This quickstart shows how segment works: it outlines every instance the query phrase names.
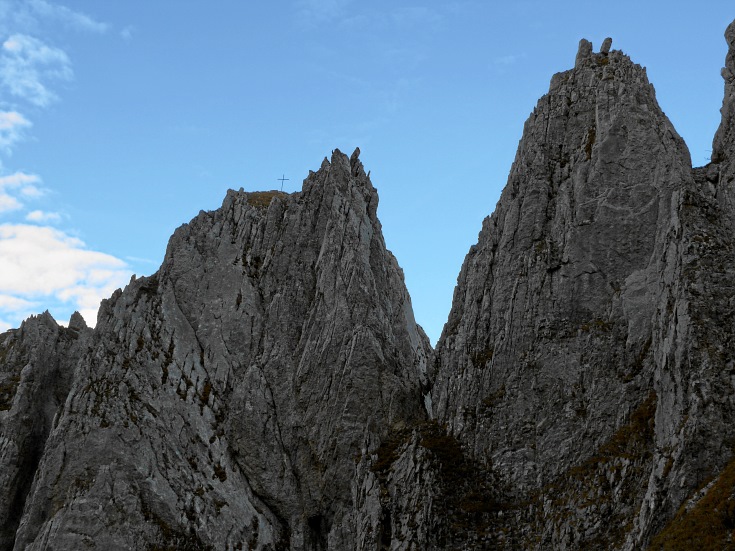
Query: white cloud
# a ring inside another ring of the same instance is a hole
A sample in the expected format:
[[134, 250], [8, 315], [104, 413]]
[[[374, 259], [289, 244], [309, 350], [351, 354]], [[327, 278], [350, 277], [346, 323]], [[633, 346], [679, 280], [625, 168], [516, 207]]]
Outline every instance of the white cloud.
[[0, 294], [0, 310], [3, 310], [13, 312], [21, 310], [28, 310], [37, 306], [37, 304], [27, 300], [12, 296]]
[[59, 23], [70, 30], [103, 33], [109, 29], [109, 24], [97, 21], [90, 16], [81, 12], [75, 11], [65, 6], [49, 2], [45, 0], [0, 0], [0, 34], [6, 34], [10, 32], [19, 32], [38, 33], [44, 24], [55, 24]]
[[12, 327], [19, 327], [20, 323], [32, 315], [37, 314], [45, 309], [39, 303], [8, 295], [0, 294], [0, 313], [4, 316], [0, 321], [0, 333]]
[[26, 220], [31, 222], [42, 223], [48, 223], [59, 222], [61, 219], [61, 214], [54, 212], [46, 212], [39, 210], [34, 210], [26, 215]]
[[22, 115], [15, 111], [0, 111], [0, 149], [8, 153], [15, 144], [22, 139], [24, 129], [30, 127], [31, 123]]
[[[88, 322], [94, 323], [99, 302], [129, 280], [130, 271], [125, 262], [110, 255], [89, 250], [83, 242], [59, 230], [42, 225], [61, 221], [60, 213], [34, 210], [26, 214], [26, 220], [35, 224], [0, 224], [0, 331], [17, 325], [41, 304], [67, 317], [74, 309], [79, 310]], [[47, 42], [47, 37], [56, 35], [60, 27], [75, 31], [106, 33], [110, 27], [85, 14], [49, 0], [0, 0], [0, 96], [4, 110], [0, 110], [0, 153], [10, 155], [32, 123], [20, 112], [30, 106], [45, 108], [58, 98], [53, 87], [73, 78], [72, 64], [65, 51]], [[0, 161], [0, 213], [21, 209], [28, 200], [42, 196], [45, 191], [38, 176], [20, 171], [3, 176], [3, 166]], [[131, 29], [121, 34], [129, 36]]]
[[7, 212], [19, 209], [22, 205], [18, 200], [11, 196], [5, 193], [0, 192], [0, 213]]
[[[82, 241], [54, 228], [22, 224], [1, 224], [0, 232], [0, 295], [26, 301], [61, 302], [63, 307], [79, 310], [90, 325], [94, 324], [100, 300], [109, 297], [115, 289], [124, 286], [129, 280], [131, 273], [125, 262], [111, 255], [89, 250]], [[10, 309], [0, 304], [0, 318], [9, 318]]]
[[110, 26], [105, 23], [99, 22], [84, 13], [74, 11], [64, 6], [51, 4], [43, 0], [28, 0], [28, 4], [37, 15], [43, 18], [54, 19], [61, 21], [65, 25], [78, 30], [89, 31], [97, 33], [105, 33]]
[[40, 197], [44, 195], [44, 191], [36, 186], [32, 185], [28, 185], [23, 187], [20, 191], [23, 196], [27, 198], [36, 198]]
[[[30, 174], [20, 171], [18, 171], [12, 174], [4, 176], [0, 176], [0, 189], [5, 188], [11, 188], [27, 186], [31, 184], [39, 183], [41, 180], [39, 176], [34, 174]], [[0, 128], [2, 128], [1, 123]]]
[[30, 199], [36, 198], [44, 193], [35, 185], [41, 181], [39, 176], [18, 171], [10, 175], [0, 176], [0, 213], [7, 212], [19, 209], [23, 206], [18, 197], [11, 194], [9, 190], [18, 191], [23, 198]]
[[40, 107], [45, 107], [57, 98], [56, 94], [51, 91], [45, 83], [50, 80], [70, 80], [73, 75], [70, 61], [66, 53], [60, 49], [49, 46], [40, 40], [26, 34], [14, 34], [2, 44], [0, 59], [0, 83], [13, 95]]
[[123, 39], [127, 41], [132, 39], [135, 30], [133, 26], [126, 26], [120, 31], [120, 35]]

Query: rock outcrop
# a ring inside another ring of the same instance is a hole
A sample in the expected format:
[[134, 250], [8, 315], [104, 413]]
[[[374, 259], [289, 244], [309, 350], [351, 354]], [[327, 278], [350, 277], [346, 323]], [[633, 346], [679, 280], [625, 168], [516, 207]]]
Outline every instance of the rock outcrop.
[[351, 486], [359, 459], [375, 450], [392, 427], [408, 426], [425, 419], [422, 390], [430, 347], [421, 329], [416, 325], [400, 268], [385, 247], [376, 213], [378, 198], [356, 154], [350, 159], [337, 151], [306, 179], [301, 194], [229, 192], [220, 210], [203, 213], [173, 234], [161, 269], [151, 277], [136, 279], [102, 304], [93, 340], [75, 366], [61, 370], [73, 381], [47, 442], [15, 538], [15, 549], [79, 549], [93, 542], [98, 548], [262, 549], [326, 549], [345, 512], [353, 509]]
[[725, 38], [728, 44], [729, 48], [724, 67], [721, 72], [725, 84], [723, 104], [721, 109], [722, 121], [713, 140], [712, 162], [718, 164], [724, 161], [733, 162], [733, 146], [735, 142], [735, 20], [728, 27], [725, 33]]
[[26, 498], [41, 460], [49, 433], [58, 421], [58, 413], [65, 401], [71, 385], [74, 365], [79, 358], [91, 333], [79, 314], [75, 313], [68, 328], [59, 327], [49, 312], [25, 320], [18, 330], [10, 330], [0, 336], [0, 497], [0, 549], [12, 549]]
[[400, 268], [384, 244], [376, 214], [378, 197], [355, 152], [350, 158], [337, 151], [306, 179], [300, 193], [229, 191], [220, 210], [202, 213], [173, 234], [161, 269], [151, 277], [134, 279], [102, 304], [94, 331], [76, 314], [64, 329], [45, 313], [0, 336], [0, 488], [0, 549], [393, 549], [682, 549], [731, 547], [735, 522], [735, 43], [735, 22], [726, 30], [725, 98], [710, 165], [693, 169], [688, 149], [660, 108], [645, 70], [605, 40], [599, 53], [582, 39], [573, 69], [557, 74], [527, 121], [507, 185], [462, 265], [448, 321], [434, 352], [414, 318]]
[[[449, 319], [436, 350], [436, 381], [432, 393], [435, 416], [487, 472], [497, 476], [510, 499], [505, 516], [521, 527], [514, 542], [528, 548], [635, 547], [647, 545], [688, 496], [722, 470], [732, 456], [733, 414], [731, 374], [734, 321], [731, 299], [734, 290], [731, 185], [716, 166], [693, 170], [687, 148], [659, 107], [644, 70], [619, 51], [592, 53], [589, 43], [582, 40], [574, 69], [554, 76], [550, 89], [528, 120], [507, 185], [493, 215], [484, 221], [478, 244], [470, 250], [460, 274]], [[715, 141], [718, 159], [730, 156], [728, 82], [721, 129]], [[507, 533], [508, 522], [496, 520], [494, 524]]]

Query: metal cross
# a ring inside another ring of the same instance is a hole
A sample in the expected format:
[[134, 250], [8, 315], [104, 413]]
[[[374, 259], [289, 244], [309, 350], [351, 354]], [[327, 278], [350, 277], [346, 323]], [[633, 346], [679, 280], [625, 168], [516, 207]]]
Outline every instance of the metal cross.
[[285, 178], [285, 174], [281, 176], [283, 177], [277, 180], [281, 181], [281, 191], [283, 191], [283, 183], [284, 181], [288, 181], [290, 179]]

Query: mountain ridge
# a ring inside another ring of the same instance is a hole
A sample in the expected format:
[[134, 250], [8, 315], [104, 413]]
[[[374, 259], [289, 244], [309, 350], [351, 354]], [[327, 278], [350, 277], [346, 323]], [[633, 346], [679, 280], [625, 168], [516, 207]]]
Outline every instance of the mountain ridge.
[[[68, 328], [60, 328], [47, 312], [0, 336], [0, 488], [14, 498], [0, 510], [0, 549], [77, 549], [85, 546], [144, 549], [262, 549], [667, 548], [732, 544], [733, 388], [735, 312], [735, 191], [735, 76], [735, 21], [728, 27], [722, 123], [714, 138], [712, 163], [693, 169], [688, 149], [660, 108], [645, 70], [605, 40], [599, 53], [582, 39], [573, 69], [555, 75], [527, 122], [505, 189], [462, 265], [449, 318], [434, 351], [414, 317], [401, 269], [384, 242], [377, 217], [378, 195], [356, 152], [349, 157], [336, 149], [295, 193], [228, 191], [220, 209], [200, 214], [174, 232], [158, 273], [135, 279], [102, 303], [93, 331], [76, 315]], [[701, 518], [717, 518], [704, 531]]]

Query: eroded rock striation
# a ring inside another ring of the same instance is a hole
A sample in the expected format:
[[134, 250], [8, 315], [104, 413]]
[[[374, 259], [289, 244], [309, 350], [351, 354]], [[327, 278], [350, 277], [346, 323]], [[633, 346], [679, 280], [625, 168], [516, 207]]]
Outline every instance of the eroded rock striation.
[[[693, 170], [687, 148], [659, 107], [644, 70], [619, 51], [592, 53], [589, 43], [582, 40], [574, 69], [554, 76], [549, 92], [539, 103], [526, 124], [509, 180], [493, 215], [484, 221], [478, 244], [469, 251], [460, 274], [449, 319], [436, 350], [436, 381], [432, 393], [435, 415], [485, 469], [498, 477], [510, 501], [504, 515], [514, 521], [488, 520], [504, 534], [512, 532], [512, 544], [528, 548], [635, 548], [648, 545], [686, 498], [723, 469], [732, 456], [733, 419], [732, 384], [733, 290], [733, 215], [731, 169], [714, 165]], [[728, 81], [721, 128], [715, 140], [716, 161], [730, 158], [732, 83]], [[726, 35], [732, 47], [733, 25]]]
[[710, 165], [693, 169], [687, 147], [661, 110], [645, 70], [605, 40], [599, 52], [582, 39], [573, 69], [556, 75], [526, 123], [506, 188], [462, 265], [449, 318], [434, 352], [414, 318], [401, 270], [384, 243], [376, 213], [379, 198], [355, 151], [350, 158], [336, 150], [296, 193], [229, 191], [220, 210], [202, 213], [174, 233], [159, 272], [136, 280], [103, 302], [94, 331], [77, 316], [63, 329], [47, 314], [26, 320], [21, 328], [0, 335], [0, 484], [7, 499], [0, 504], [0, 550], [9, 549], [473, 549], [686, 549], [731, 547], [735, 513], [735, 94], [735, 22], [726, 30], [725, 98]]
[[[301, 194], [229, 192], [220, 210], [202, 213], [173, 234], [161, 269], [151, 277], [136, 279], [103, 303], [93, 337], [77, 363], [61, 370], [73, 383], [56, 419], [28, 492], [25, 509], [15, 536], [15, 549], [80, 549], [92, 544], [99, 548], [162, 549], [326, 549], [331, 533], [339, 530], [341, 517], [354, 507], [351, 486], [360, 457], [373, 451], [391, 428], [411, 425], [425, 419], [422, 391], [430, 348], [422, 330], [416, 325], [399, 266], [385, 247], [376, 213], [378, 198], [355, 153], [351, 159], [337, 151], [304, 181]], [[21, 391], [6, 399], [16, 409]]]

